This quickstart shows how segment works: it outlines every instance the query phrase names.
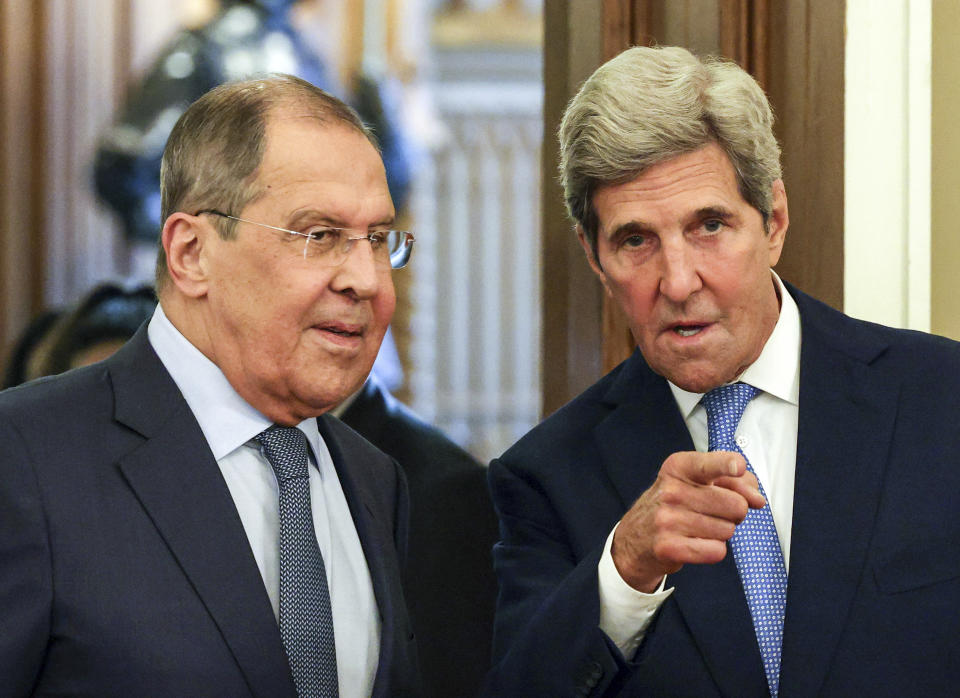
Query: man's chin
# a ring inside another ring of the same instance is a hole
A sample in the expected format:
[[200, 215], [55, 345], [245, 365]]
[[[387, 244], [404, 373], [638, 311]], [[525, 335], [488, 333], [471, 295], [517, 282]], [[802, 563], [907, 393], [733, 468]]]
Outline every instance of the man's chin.
[[681, 389], [693, 393], [705, 393], [729, 381], [718, 371], [713, 367], [699, 371], [692, 367], [685, 367], [681, 370], [674, 367], [667, 367], [663, 370], [653, 370]]
[[359, 375], [341, 376], [334, 382], [329, 381], [304, 387], [296, 392], [295, 397], [311, 412], [316, 412], [308, 416], [317, 416], [329, 411], [346, 400], [362, 388], [368, 373], [364, 373]]

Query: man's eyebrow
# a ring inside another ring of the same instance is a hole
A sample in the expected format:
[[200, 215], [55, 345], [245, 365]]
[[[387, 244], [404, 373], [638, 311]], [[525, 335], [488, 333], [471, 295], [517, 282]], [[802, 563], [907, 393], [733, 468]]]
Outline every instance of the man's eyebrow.
[[[687, 221], [700, 221], [711, 218], [719, 218], [725, 220], [735, 218], [737, 214], [733, 210], [721, 205], [711, 205], [696, 209], [688, 216]], [[622, 223], [608, 232], [601, 231], [610, 239], [627, 234], [648, 234], [655, 231], [654, 227], [644, 221], [635, 219]]]
[[642, 221], [632, 220], [619, 225], [607, 233], [606, 237], [610, 239], [621, 236], [625, 234], [645, 234], [653, 232], [653, 227], [647, 224]]
[[694, 220], [701, 220], [709, 218], [720, 218], [725, 220], [735, 217], [736, 214], [731, 210], [723, 206], [718, 205], [702, 207], [696, 210], [691, 217]]
[[390, 216], [383, 219], [379, 222], [371, 224], [370, 227], [378, 228], [387, 227], [392, 227], [395, 223], [396, 219], [395, 216]]
[[302, 209], [293, 213], [290, 217], [288, 223], [291, 227], [308, 222], [312, 223], [317, 222], [335, 227], [339, 226], [340, 222], [336, 217], [314, 209]]
[[[301, 225], [307, 222], [318, 223], [336, 228], [350, 228], [339, 216], [323, 212], [313, 209], [304, 209], [294, 213], [289, 220], [289, 224], [292, 228], [297, 225]], [[389, 227], [393, 225], [395, 221], [395, 216], [388, 216], [380, 221], [369, 225], [368, 228], [376, 228]]]

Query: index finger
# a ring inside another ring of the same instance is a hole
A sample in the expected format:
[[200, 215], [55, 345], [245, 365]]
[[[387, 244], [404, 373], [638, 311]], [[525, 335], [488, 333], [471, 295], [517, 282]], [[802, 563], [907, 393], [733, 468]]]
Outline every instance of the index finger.
[[665, 462], [662, 468], [669, 475], [698, 484], [709, 485], [719, 478], [726, 477], [740, 477], [746, 470], [746, 463], [742, 455], [734, 452], [726, 451], [698, 452], [691, 451], [672, 454]]

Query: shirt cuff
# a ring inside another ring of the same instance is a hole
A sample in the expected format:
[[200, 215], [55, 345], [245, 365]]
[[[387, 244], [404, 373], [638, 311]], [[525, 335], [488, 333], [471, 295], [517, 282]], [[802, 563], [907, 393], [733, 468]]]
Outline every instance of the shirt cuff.
[[613, 539], [618, 523], [608, 535], [598, 567], [598, 573], [600, 605], [600, 628], [614, 643], [621, 651], [625, 659], [631, 660], [642, 641], [651, 622], [657, 611], [663, 603], [673, 592], [674, 587], [664, 590], [666, 577], [662, 579], [658, 589], [650, 594], [638, 591], [625, 582], [619, 573], [612, 558], [611, 549]]

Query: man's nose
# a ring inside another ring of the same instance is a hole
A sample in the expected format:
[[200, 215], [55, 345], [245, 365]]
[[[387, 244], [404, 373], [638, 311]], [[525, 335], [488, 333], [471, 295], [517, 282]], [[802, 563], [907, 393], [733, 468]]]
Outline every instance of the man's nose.
[[664, 245], [661, 258], [660, 293], [675, 303], [683, 303], [693, 294], [702, 288], [702, 280], [699, 275], [694, 255], [685, 242], [681, 241], [676, 241]]
[[375, 295], [383, 282], [382, 265], [378, 261], [369, 239], [361, 236], [351, 239], [348, 243], [343, 261], [338, 266], [331, 282], [334, 290], [341, 292], [350, 291], [359, 298], [369, 298]]

